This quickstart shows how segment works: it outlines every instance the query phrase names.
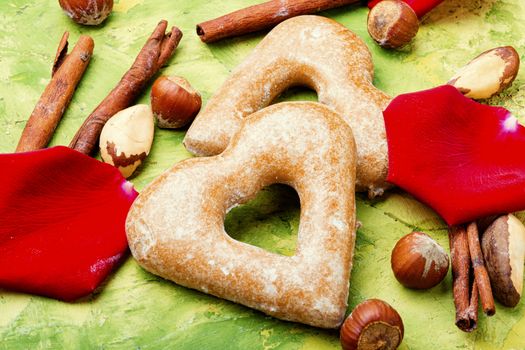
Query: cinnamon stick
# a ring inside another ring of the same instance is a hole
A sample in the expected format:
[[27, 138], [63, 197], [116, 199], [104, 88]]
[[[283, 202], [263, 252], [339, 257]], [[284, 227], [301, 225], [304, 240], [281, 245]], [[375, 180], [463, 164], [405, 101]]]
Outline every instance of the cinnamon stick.
[[490, 281], [481, 250], [479, 239], [479, 234], [476, 222], [473, 222], [468, 225], [467, 230], [468, 245], [476, 282], [479, 292], [483, 311], [486, 315], [491, 316], [495, 314], [495, 306]]
[[166, 33], [167, 21], [163, 20], [157, 26], [139, 53], [131, 67], [124, 75], [118, 84], [87, 118], [74, 137], [69, 146], [78, 151], [85, 154], [90, 154], [96, 146], [99, 136], [104, 125], [111, 117], [119, 111], [129, 107], [142, 91], [147, 83], [169, 59], [182, 38], [182, 33], [177, 27], [173, 27], [169, 33]]
[[198, 24], [196, 28], [198, 35], [203, 42], [208, 43], [222, 39], [254, 32], [273, 27], [279, 23], [289, 18], [301, 15], [310, 14], [358, 2], [361, 0], [273, 0], [264, 3], [248, 7], [214, 19]]
[[55, 58], [52, 69], [52, 77], [49, 83], [46, 87], [27, 122], [20, 139], [15, 152], [23, 152], [35, 150], [46, 147], [73, 96], [74, 92], [88, 65], [94, 49], [94, 43], [92, 38], [86, 35], [80, 36], [73, 50], [68, 55], [68, 41], [69, 33], [65, 32], [62, 37]]
[[470, 291], [471, 289], [469, 305], [465, 313], [464, 319], [468, 319], [470, 323], [468, 328], [463, 331], [470, 332], [477, 328], [478, 314], [479, 294], [479, 290], [477, 280], [474, 276], [472, 281]]
[[470, 256], [466, 231], [464, 227], [458, 226], [449, 228], [449, 240], [450, 244], [453, 286], [453, 294], [456, 311], [456, 326], [467, 333], [473, 330], [477, 327], [477, 311], [478, 295], [476, 282], [470, 283]]

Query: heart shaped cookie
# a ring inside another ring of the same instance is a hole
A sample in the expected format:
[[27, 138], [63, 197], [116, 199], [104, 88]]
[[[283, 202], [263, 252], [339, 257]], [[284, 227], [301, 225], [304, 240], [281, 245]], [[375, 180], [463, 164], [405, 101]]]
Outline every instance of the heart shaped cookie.
[[319, 102], [329, 106], [338, 113], [352, 127], [357, 147], [357, 170], [356, 186], [359, 191], [368, 191], [371, 197], [382, 194], [390, 185], [385, 182], [388, 169], [387, 144], [382, 112], [392, 99], [372, 84], [374, 71], [371, 54], [363, 40], [344, 26], [326, 17], [309, 15], [290, 18], [272, 29], [215, 93], [198, 115], [185, 136], [184, 145], [191, 152], [201, 156], [216, 155], [224, 150], [232, 137], [240, 128], [243, 120], [255, 112], [271, 104], [274, 99], [292, 85], [308, 86], [317, 92]]
[[[255, 113], [247, 119], [226, 150], [217, 156], [189, 159], [179, 163], [156, 179], [142, 192], [134, 203], [127, 219], [126, 229], [132, 254], [146, 270], [187, 287], [192, 288], [254, 308], [276, 317], [326, 328], [338, 327], [343, 320], [347, 304], [349, 280], [355, 237], [355, 189], [356, 153], [351, 129], [340, 117], [326, 106], [312, 102], [290, 102], [274, 105]], [[264, 187], [276, 183], [288, 184], [297, 190], [300, 198], [301, 212], [296, 254], [290, 257], [279, 255], [232, 239], [224, 230], [224, 217], [231, 208], [252, 198]]]

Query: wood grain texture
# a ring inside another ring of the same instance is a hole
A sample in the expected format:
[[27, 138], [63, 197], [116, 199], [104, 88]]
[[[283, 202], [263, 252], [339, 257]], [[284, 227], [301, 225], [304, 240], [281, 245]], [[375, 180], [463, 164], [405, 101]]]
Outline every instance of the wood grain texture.
[[[78, 27], [64, 15], [55, 0], [0, 0], [0, 152], [11, 152], [15, 147], [26, 120], [47, 83], [49, 67], [55, 53], [56, 39], [66, 30], [70, 30], [72, 43], [82, 34], [90, 34], [98, 47], [51, 144], [67, 144], [85, 118], [114, 86], [129, 67], [155, 25], [162, 17], [181, 28], [185, 35], [177, 52], [162, 73], [185, 76], [202, 94], [204, 104], [262, 37], [261, 33], [205, 45], [194, 33], [195, 24], [259, 2], [255, 0], [195, 0], [191, 1], [137, 0], [116, 0], [113, 14], [98, 28]], [[96, 294], [84, 300], [68, 304], [44, 298], [0, 291], [0, 349], [53, 348], [78, 349], [104, 348], [181, 349], [339, 349], [338, 334], [274, 319], [247, 308], [184, 288], [146, 273], [130, 257]], [[465, 335], [455, 327], [450, 273], [442, 284], [428, 291], [408, 291], [396, 281], [390, 269], [390, 253], [397, 240], [414, 229], [426, 231], [444, 247], [448, 247], [446, 226], [432, 211], [401, 191], [393, 190], [380, 200], [370, 201], [360, 195], [356, 214], [362, 225], [357, 234], [348, 312], [364, 299], [374, 297], [384, 299], [398, 310], [405, 324], [405, 338], [400, 349], [523, 349], [525, 336], [525, 303], [523, 299], [514, 310], [497, 305], [499, 311], [491, 318], [480, 317], [477, 332]], [[366, 31], [367, 9], [354, 6], [323, 13], [353, 30], [365, 40], [372, 52], [375, 65], [375, 85], [391, 95], [432, 87], [446, 82], [456, 71], [479, 53], [496, 46], [513, 45], [523, 58], [525, 54], [525, 4], [520, 0], [446, 0], [425, 19], [414, 42], [400, 52], [385, 51], [373, 44]], [[287, 187], [273, 186], [264, 190], [252, 201], [233, 210], [226, 219], [225, 228], [234, 238], [286, 255], [294, 252], [299, 214], [298, 198]], [[181, 143], [185, 131], [157, 130], [151, 154], [132, 180], [139, 190], [174, 163], [190, 156]], [[525, 71], [521, 71], [511, 89], [487, 102], [508, 107], [521, 121], [525, 122]], [[315, 99], [315, 94], [305, 89], [294, 89], [284, 95], [287, 100]], [[149, 103], [149, 90], [144, 93], [137, 103]], [[525, 220], [525, 212], [517, 216]]]

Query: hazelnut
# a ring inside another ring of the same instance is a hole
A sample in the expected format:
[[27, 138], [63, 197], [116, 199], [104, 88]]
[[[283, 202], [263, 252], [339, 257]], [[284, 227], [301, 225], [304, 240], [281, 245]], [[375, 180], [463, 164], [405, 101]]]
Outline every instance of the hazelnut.
[[498, 47], [484, 52], [472, 60], [457, 72], [457, 73], [447, 84], [454, 86], [467, 97], [475, 99], [484, 99], [489, 98], [499, 93], [511, 85], [518, 73], [520, 64], [520, 59], [518, 54], [514, 48], [509, 45], [504, 47]]
[[441, 282], [447, 274], [449, 266], [449, 259], [447, 254], [443, 248], [429, 236], [421, 232], [413, 232], [403, 237], [398, 241], [393, 250], [391, 256], [391, 263], [392, 269], [397, 280], [406, 287], [417, 289], [427, 289], [435, 286]]
[[59, 4], [69, 17], [77, 23], [87, 25], [97, 25], [103, 22], [108, 17], [112, 10], [113, 6], [113, 0], [59, 0]]
[[419, 20], [413, 9], [403, 1], [399, 0], [383, 0], [373, 7], [368, 14], [367, 27], [370, 35], [381, 47], [388, 48], [399, 48], [409, 43], [417, 33], [419, 28]]
[[340, 339], [343, 350], [366, 349], [380, 349], [385, 350], [396, 349], [402, 341], [404, 333], [404, 328], [402, 320], [400, 316], [395, 309], [385, 302], [378, 299], [369, 299], [356, 306], [356, 307], [344, 322], [340, 331]]
[[142, 162], [150, 152], [154, 133], [154, 122], [153, 115], [149, 106], [139, 104], [123, 110], [115, 114], [105, 125], [101, 133], [100, 140], [100, 150], [103, 161], [118, 168], [124, 177], [129, 177]]
[[200, 95], [190, 84], [187, 80], [181, 77], [173, 76], [167, 77], [162, 75], [154, 82], [151, 93], [151, 104], [153, 112], [158, 121], [158, 126], [162, 128], [178, 128], [183, 126], [192, 121], [199, 111], [201, 107], [202, 100]]
[[506, 306], [513, 307], [517, 305], [520, 299], [522, 293], [525, 256], [525, 226], [513, 215], [510, 214], [501, 216], [492, 223], [483, 234], [481, 245], [493, 293], [496, 299], [502, 304]]

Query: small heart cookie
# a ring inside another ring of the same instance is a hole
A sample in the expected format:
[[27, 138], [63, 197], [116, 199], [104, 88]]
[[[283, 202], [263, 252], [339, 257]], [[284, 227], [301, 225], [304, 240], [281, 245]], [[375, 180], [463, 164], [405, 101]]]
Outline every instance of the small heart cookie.
[[317, 92], [319, 102], [331, 107], [351, 126], [357, 147], [357, 170], [356, 186], [359, 191], [368, 191], [371, 197], [382, 194], [390, 186], [386, 181], [388, 162], [386, 136], [382, 112], [392, 99], [373, 85], [373, 64], [371, 54], [363, 40], [344, 26], [326, 17], [309, 15], [290, 18], [272, 29], [213, 95], [200, 112], [186, 134], [183, 142], [188, 151], [201, 156], [217, 155], [225, 149], [233, 136], [240, 128], [243, 120], [255, 112], [271, 104], [273, 100], [289, 87], [298, 85], [310, 87]]

